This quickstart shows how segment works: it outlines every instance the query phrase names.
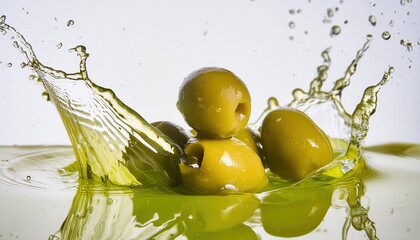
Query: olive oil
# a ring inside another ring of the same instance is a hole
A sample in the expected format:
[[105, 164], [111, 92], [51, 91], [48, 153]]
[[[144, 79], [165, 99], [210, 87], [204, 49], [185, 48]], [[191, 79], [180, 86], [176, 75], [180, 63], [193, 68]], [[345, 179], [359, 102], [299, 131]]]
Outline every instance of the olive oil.
[[[202, 196], [189, 193], [179, 185], [179, 171], [176, 164], [184, 160], [183, 151], [177, 144], [146, 121], [140, 115], [120, 101], [111, 90], [98, 86], [89, 79], [86, 62], [89, 56], [84, 46], [78, 46], [72, 49], [80, 58], [80, 72], [67, 73], [42, 64], [36, 57], [29, 43], [12, 27], [5, 23], [6, 19], [3, 15], [0, 19], [0, 32], [13, 36], [11, 44], [27, 58], [25, 66], [36, 72], [30, 78], [40, 80], [45, 88], [43, 96], [54, 104], [61, 117], [72, 143], [72, 147], [51, 147], [1, 148], [1, 184], [3, 189], [10, 189], [15, 187], [34, 188], [46, 191], [54, 190], [75, 192], [72, 204], [61, 227], [50, 239], [150, 239], [156, 238], [173, 239], [177, 238], [200, 239], [217, 236], [221, 239], [241, 238], [246, 239], [256, 239], [260, 236], [283, 237], [296, 237], [308, 234], [319, 235], [316, 231], [333, 208], [348, 210], [344, 220], [339, 223], [343, 230], [339, 237], [346, 239], [352, 227], [358, 231], [364, 231], [369, 239], [377, 239], [375, 224], [370, 218], [368, 205], [363, 204], [366, 179], [370, 173], [375, 180], [375, 174], [367, 171], [363, 143], [368, 130], [369, 120], [377, 105], [377, 95], [380, 89], [389, 79], [394, 68], [389, 68], [377, 84], [366, 88], [360, 103], [351, 114], [346, 111], [341, 102], [342, 90], [347, 87], [360, 59], [369, 47], [372, 38], [369, 34], [365, 43], [347, 69], [343, 77], [337, 80], [332, 90], [324, 91], [322, 87], [331, 63], [328, 49], [322, 52], [323, 63], [317, 68], [318, 74], [311, 83], [308, 92], [300, 89], [293, 90], [293, 100], [287, 106], [302, 110], [312, 117], [328, 134], [334, 149], [334, 161], [301, 181], [293, 184], [269, 173], [270, 185], [262, 192], [255, 194], [237, 194], [214, 196]], [[260, 133], [262, 119], [271, 111], [280, 106], [275, 98], [270, 98], [266, 109], [258, 120], [249, 126], [258, 137]], [[331, 33], [336, 36], [342, 31], [334, 26]], [[328, 115], [327, 121], [317, 118], [321, 115]], [[385, 151], [380, 147], [369, 150]], [[67, 26], [71, 26], [75, 23], [70, 20]]]

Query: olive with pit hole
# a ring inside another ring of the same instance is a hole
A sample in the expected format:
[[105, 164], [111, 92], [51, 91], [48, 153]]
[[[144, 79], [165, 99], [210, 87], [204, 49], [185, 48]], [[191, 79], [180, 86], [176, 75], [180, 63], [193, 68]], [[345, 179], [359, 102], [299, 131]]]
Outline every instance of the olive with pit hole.
[[245, 128], [249, 120], [251, 108], [249, 92], [243, 81], [231, 72], [223, 68], [211, 67], [202, 68], [193, 72], [185, 78], [180, 88], [177, 105], [179, 110], [188, 124], [201, 136], [216, 138], [227, 138], [236, 134]]
[[268, 185], [268, 179], [265, 173], [265, 170], [257, 153], [251, 149], [242, 142], [234, 138], [228, 139], [196, 139], [190, 140], [185, 148], [185, 153], [190, 162], [180, 164], [180, 169], [183, 181], [186, 186], [196, 192], [207, 194], [214, 194], [222, 192], [256, 192]]

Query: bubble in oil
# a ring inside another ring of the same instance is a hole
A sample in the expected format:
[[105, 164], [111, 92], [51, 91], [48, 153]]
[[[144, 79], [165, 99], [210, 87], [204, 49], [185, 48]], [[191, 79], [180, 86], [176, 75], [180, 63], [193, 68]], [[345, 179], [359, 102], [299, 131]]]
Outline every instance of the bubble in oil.
[[382, 38], [385, 40], [389, 40], [391, 37], [391, 35], [389, 31], [384, 31], [382, 34]]
[[375, 16], [371, 15], [370, 15], [368, 19], [372, 26], [376, 26], [377, 21]]
[[330, 32], [330, 36], [336, 36], [340, 34], [341, 32], [341, 27], [337, 25], [336, 25], [332, 27]]

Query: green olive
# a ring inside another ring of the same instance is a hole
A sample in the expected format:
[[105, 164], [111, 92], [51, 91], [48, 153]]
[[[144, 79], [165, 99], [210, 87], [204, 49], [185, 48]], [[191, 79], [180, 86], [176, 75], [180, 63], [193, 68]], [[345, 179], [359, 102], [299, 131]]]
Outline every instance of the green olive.
[[189, 188], [197, 192], [208, 194], [230, 191], [241, 192], [256, 192], [268, 185], [268, 179], [258, 154], [251, 149], [242, 142], [234, 138], [228, 139], [196, 139], [188, 142], [185, 148], [185, 152], [189, 158], [195, 159], [196, 165], [189, 165], [185, 163], [180, 164], [181, 173], [184, 184]]
[[254, 151], [257, 153], [259, 153], [258, 141], [256, 136], [255, 135], [250, 129], [246, 128], [245, 129], [241, 131], [237, 134], [234, 137], [244, 143]]
[[151, 124], [158, 129], [176, 143], [183, 149], [185, 146], [187, 142], [192, 136], [180, 126], [173, 123], [169, 121], [160, 121], [151, 123]]
[[195, 71], [186, 77], [180, 88], [177, 105], [179, 110], [188, 124], [197, 131], [198, 135], [216, 138], [227, 138], [236, 134], [245, 128], [249, 119], [251, 110], [250, 95], [247, 88], [243, 82], [230, 71], [220, 68], [210, 67], [212, 68], [203, 68]]
[[261, 140], [268, 165], [271, 171], [276, 174], [285, 179], [293, 181], [297, 181], [302, 179], [309, 174], [332, 161], [333, 157], [333, 151], [328, 138], [324, 132], [304, 113], [298, 110], [289, 108], [281, 108], [273, 111], [268, 114], [264, 120], [262, 125]]

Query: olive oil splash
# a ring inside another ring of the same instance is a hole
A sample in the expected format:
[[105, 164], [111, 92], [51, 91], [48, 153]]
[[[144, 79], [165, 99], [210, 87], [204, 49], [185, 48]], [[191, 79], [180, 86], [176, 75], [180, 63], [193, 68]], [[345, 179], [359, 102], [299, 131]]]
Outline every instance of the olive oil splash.
[[37, 58], [30, 45], [20, 33], [5, 23], [6, 17], [2, 16], [0, 20], [0, 31], [5, 35], [10, 33], [13, 46], [25, 56], [27, 61], [26, 66], [30, 67], [40, 78], [45, 89], [44, 95], [54, 104], [58, 111], [71, 141], [78, 164], [80, 178], [95, 179], [105, 183], [110, 182], [117, 185], [136, 186], [143, 184], [150, 185], [178, 185], [180, 178], [178, 164], [182, 156], [182, 150], [170, 139], [148, 123], [141, 116], [121, 102], [110, 89], [102, 88], [89, 80], [86, 66], [86, 62], [89, 56], [84, 46], [78, 46], [72, 49], [80, 58], [80, 71], [75, 73], [68, 73], [43, 65]]
[[[127, 186], [151, 185], [160, 186], [173, 186], [178, 184], [180, 180], [178, 165], [184, 156], [181, 148], [169, 138], [151, 125], [138, 114], [120, 101], [110, 89], [102, 88], [89, 80], [86, 63], [89, 56], [84, 45], [70, 49], [80, 57], [80, 72], [68, 73], [43, 65], [36, 57], [30, 44], [12, 27], [5, 23], [5, 19], [3, 15], [0, 19], [0, 31], [4, 34], [12, 34], [12, 45], [26, 57], [26, 65], [38, 75], [33, 77], [41, 80], [48, 98], [56, 107], [67, 130], [77, 161], [79, 175], [82, 183], [91, 180]], [[389, 79], [394, 68], [388, 70], [379, 83], [366, 89], [360, 102], [351, 116], [344, 108], [341, 102], [342, 91], [349, 85], [358, 63], [369, 47], [372, 38], [369, 34], [366, 41], [346, 70], [344, 76], [336, 81], [334, 86], [329, 92], [322, 89], [323, 83], [327, 78], [331, 61], [328, 48], [322, 52], [323, 63], [317, 69], [318, 74], [311, 83], [308, 93], [300, 89], [293, 90], [293, 101], [286, 106], [299, 109], [307, 113], [317, 122], [316, 112], [325, 112], [331, 122], [326, 122], [327, 126], [320, 124], [321, 129], [326, 129], [333, 145], [336, 157], [332, 163], [319, 170], [309, 177], [293, 185], [273, 185], [269, 191], [256, 195], [263, 204], [269, 202], [273, 195], [282, 194], [288, 189], [299, 189], [306, 190], [329, 185], [338, 186], [341, 182], [361, 175], [364, 166], [363, 149], [363, 141], [368, 131], [369, 119], [375, 111], [377, 104], [377, 94], [380, 89]], [[370, 239], [376, 239], [376, 231], [373, 223], [367, 216], [367, 210], [359, 204], [361, 195], [356, 195], [353, 199], [347, 198], [350, 207], [349, 218], [356, 229], [365, 231]], [[268, 107], [257, 121], [249, 126], [258, 136], [263, 118], [272, 110], [281, 107], [275, 98], [270, 98]], [[343, 238], [346, 239], [346, 231], [343, 231]]]

